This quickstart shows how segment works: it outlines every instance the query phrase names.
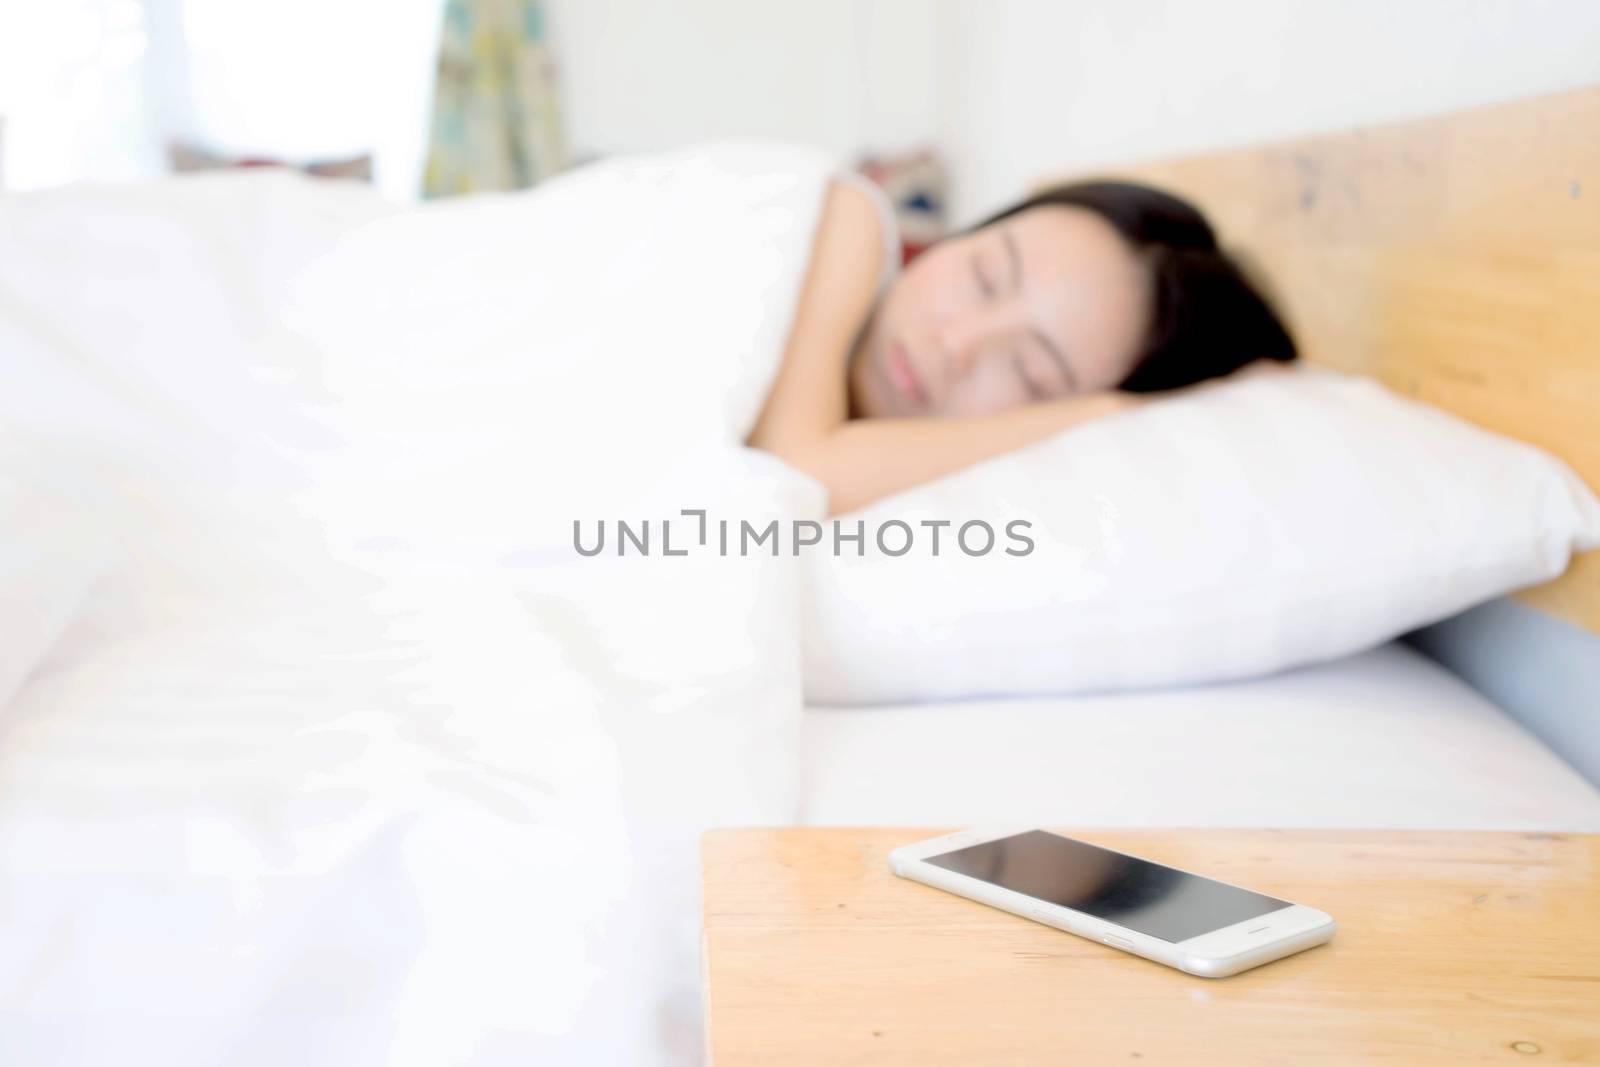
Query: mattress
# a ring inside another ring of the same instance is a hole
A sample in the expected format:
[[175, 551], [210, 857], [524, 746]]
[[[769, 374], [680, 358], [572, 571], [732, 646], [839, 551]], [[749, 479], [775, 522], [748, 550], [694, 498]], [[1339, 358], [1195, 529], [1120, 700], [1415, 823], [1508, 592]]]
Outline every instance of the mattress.
[[985, 824], [1311, 827], [1600, 831], [1600, 791], [1494, 705], [1436, 663], [1403, 646], [1392, 644], [1339, 661], [1244, 683], [1130, 694], [898, 706], [808, 708], [803, 722], [803, 821], [812, 825], [948, 826]]

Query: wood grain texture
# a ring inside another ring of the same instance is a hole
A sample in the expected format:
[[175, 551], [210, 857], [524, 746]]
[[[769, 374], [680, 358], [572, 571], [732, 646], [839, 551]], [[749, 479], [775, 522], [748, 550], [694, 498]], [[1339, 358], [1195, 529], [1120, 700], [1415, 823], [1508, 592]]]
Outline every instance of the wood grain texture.
[[[1251, 265], [1284, 307], [1307, 360], [1343, 370], [1370, 374], [1401, 393], [1435, 404], [1484, 427], [1530, 442], [1566, 460], [1591, 487], [1600, 487], [1600, 86], [1414, 121], [1171, 160], [1104, 168], [1101, 173], [1151, 182], [1190, 197], [1211, 215], [1226, 243]], [[1600, 634], [1600, 551], [1581, 556], [1562, 578], [1521, 595], [1534, 606]]]
[[1494, 833], [1227, 830], [1062, 831], [1108, 846], [1325, 909], [1341, 924], [1332, 943], [1224, 980], [1194, 977], [889, 874], [888, 851], [944, 830], [801, 828], [714, 831], [702, 841], [708, 1046], [714, 1067], [875, 1064], [1329, 1064], [1600, 1063], [1600, 836]]

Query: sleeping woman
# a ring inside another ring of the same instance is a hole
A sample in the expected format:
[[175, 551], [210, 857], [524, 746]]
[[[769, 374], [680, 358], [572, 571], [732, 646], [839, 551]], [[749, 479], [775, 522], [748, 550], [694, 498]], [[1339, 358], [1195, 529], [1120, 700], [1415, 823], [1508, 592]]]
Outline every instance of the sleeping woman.
[[1245, 368], [1277, 367], [1295, 358], [1294, 343], [1276, 313], [1222, 250], [1205, 216], [1185, 201], [1146, 186], [1115, 182], [1082, 183], [1046, 190], [929, 249], [894, 277], [894, 224], [883, 194], [850, 177], [830, 183], [793, 326], [774, 386], [748, 441], [816, 477], [829, 492], [830, 513], [838, 514], [1140, 402], [1142, 395], [1180, 389]]

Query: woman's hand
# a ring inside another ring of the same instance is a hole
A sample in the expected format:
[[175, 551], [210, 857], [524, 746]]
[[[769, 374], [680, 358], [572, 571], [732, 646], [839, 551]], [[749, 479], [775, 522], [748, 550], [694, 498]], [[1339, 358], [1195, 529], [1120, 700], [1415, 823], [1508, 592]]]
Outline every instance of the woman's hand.
[[829, 515], [852, 511], [889, 495], [920, 485], [986, 460], [1022, 448], [1089, 421], [1140, 406], [1146, 401], [1140, 397], [1116, 391], [1075, 395], [980, 416], [858, 419], [845, 423], [833, 431], [773, 452], [819, 480], [829, 491]]

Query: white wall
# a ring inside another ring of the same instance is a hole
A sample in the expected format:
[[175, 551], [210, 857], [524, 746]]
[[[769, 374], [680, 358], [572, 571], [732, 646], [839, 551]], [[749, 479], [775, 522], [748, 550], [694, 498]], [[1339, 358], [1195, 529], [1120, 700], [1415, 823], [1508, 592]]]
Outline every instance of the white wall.
[[672, 147], [696, 139], [731, 136], [761, 136], [805, 140], [851, 156], [864, 144], [899, 147], [931, 138], [939, 125], [933, 107], [933, 9], [923, 0], [807, 0], [797, 3], [751, 0], [546, 0], [550, 28], [558, 56], [569, 136], [577, 156]]
[[940, 139], [952, 163], [956, 221], [964, 222], [1018, 195], [1039, 178], [1105, 164], [1405, 117], [1600, 82], [1600, 3], [1586, 0], [1213, 0], [1201, 4], [1176, 0], [939, 0], [935, 45], [939, 78]]
[[[404, 199], [416, 189], [425, 147], [442, 0], [0, 0], [0, 117], [7, 117], [13, 188], [87, 178], [116, 179], [160, 172], [167, 139], [181, 138], [227, 152], [302, 160], [374, 152], [385, 191]], [[923, 0], [545, 0], [566, 124], [575, 157], [663, 148], [714, 137], [757, 136], [811, 141], [849, 157], [866, 147], [897, 148], [929, 141], [939, 126], [934, 108], [934, 10]]]
[[[934, 12], [923, 0], [810, 0], [797, 4], [740, 0], [546, 0], [545, 7], [568, 138], [574, 158], [673, 147], [695, 140], [738, 135], [807, 140], [851, 157], [864, 145], [896, 147], [928, 141], [939, 127], [933, 104]], [[193, 103], [176, 121], [184, 134], [225, 149], [304, 158], [375, 150], [380, 185], [402, 199], [418, 188], [443, 0], [278, 0], [267, 6], [247, 0], [142, 0], [148, 8], [179, 12], [190, 51], [183, 88]], [[285, 54], [295, 56], [293, 77], [279, 70]]]
[[[849, 156], [864, 148], [893, 149], [936, 139], [951, 162], [958, 223], [1013, 197], [1042, 176], [1115, 162], [1420, 114], [1600, 81], [1600, 0], [804, 0], [546, 0], [570, 142], [577, 156], [659, 148], [707, 137], [750, 135], [807, 140]], [[397, 196], [413, 191], [422, 159], [441, 0], [0, 0], [0, 113], [10, 106], [13, 185], [150, 172], [167, 137], [181, 135], [236, 151], [307, 157], [377, 150], [381, 184]], [[148, 34], [144, 94], [138, 94], [120, 41]]]

